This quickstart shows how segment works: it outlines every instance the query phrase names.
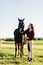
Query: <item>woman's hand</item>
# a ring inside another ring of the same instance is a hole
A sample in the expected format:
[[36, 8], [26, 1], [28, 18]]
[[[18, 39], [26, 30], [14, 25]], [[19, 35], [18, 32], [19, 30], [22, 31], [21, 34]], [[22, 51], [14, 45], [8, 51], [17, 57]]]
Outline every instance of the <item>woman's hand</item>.
[[26, 37], [26, 39], [29, 39], [29, 37]]
[[25, 39], [29, 39], [29, 36], [28, 38], [26, 33], [25, 35]]

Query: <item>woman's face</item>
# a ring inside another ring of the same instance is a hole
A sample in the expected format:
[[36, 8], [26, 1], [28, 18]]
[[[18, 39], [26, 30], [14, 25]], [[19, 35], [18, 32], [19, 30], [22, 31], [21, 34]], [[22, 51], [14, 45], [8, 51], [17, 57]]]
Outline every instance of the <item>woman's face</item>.
[[31, 29], [31, 25], [29, 25], [28, 28]]

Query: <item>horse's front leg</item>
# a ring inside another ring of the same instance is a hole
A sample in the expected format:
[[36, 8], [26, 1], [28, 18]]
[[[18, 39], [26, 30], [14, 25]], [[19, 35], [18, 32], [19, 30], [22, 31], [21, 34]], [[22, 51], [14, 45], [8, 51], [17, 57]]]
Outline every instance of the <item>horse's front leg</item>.
[[17, 54], [17, 43], [15, 43], [15, 58]]
[[19, 42], [18, 44], [18, 56], [19, 54]]

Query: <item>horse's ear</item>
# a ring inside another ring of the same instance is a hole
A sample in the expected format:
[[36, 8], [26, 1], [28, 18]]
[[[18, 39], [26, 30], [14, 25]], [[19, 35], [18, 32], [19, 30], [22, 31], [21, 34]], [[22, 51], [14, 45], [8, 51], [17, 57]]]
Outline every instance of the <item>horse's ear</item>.
[[20, 20], [19, 17], [18, 20]]
[[25, 19], [24, 17], [23, 22]]

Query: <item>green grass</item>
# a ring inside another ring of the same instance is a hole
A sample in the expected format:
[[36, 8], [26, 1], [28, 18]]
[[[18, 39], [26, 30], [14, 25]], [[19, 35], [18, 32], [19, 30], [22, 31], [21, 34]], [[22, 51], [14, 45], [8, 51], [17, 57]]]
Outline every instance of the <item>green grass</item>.
[[[41, 44], [41, 43], [43, 43], [43, 41], [34, 41], [34, 45], [33, 45], [33, 61], [32, 62], [29, 62], [27, 61], [27, 57], [28, 57], [28, 51], [27, 51], [27, 46], [26, 45], [24, 45], [24, 55], [23, 58], [21, 58], [17, 55], [17, 58], [16, 59], [14, 58], [14, 53], [15, 51], [14, 51], [14, 44], [0, 44], [0, 65], [43, 65], [43, 44]], [[11, 43], [9, 42], [9, 43]], [[7, 42], [6, 42], [7, 43]], [[40, 44], [39, 44], [40, 43]]]
[[34, 40], [34, 45], [43, 45], [43, 40]]

